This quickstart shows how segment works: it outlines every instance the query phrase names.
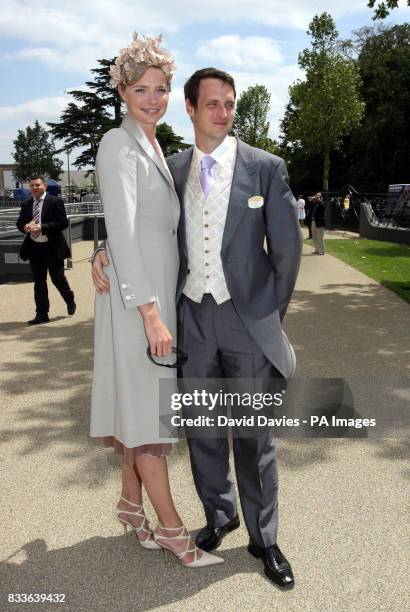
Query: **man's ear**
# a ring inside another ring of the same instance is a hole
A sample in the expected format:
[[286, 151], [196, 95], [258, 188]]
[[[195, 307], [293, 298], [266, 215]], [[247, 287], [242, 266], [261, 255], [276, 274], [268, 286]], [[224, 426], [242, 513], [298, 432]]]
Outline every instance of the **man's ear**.
[[194, 108], [191, 103], [189, 99], [186, 99], [186, 110], [191, 119], [193, 118], [194, 114]]

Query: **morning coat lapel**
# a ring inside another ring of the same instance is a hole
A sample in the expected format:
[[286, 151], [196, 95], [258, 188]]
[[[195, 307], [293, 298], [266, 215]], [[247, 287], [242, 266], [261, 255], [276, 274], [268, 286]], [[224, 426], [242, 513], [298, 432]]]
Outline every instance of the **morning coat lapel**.
[[164, 162], [160, 159], [154, 148], [136, 121], [127, 115], [123, 119], [121, 126], [124, 129], [134, 138], [135, 138], [145, 154], [154, 162], [161, 174], [174, 190], [172, 179], [167, 170], [164, 166]]
[[178, 229], [179, 242], [182, 253], [186, 260], [188, 259], [186, 236], [185, 213], [184, 199], [185, 195], [194, 147], [191, 147], [174, 156], [169, 161], [169, 166], [174, 180], [176, 192], [180, 203], [180, 219]]
[[248, 199], [254, 195], [258, 195], [255, 191], [255, 175], [256, 167], [253, 149], [238, 139], [236, 161], [235, 163], [228, 207], [221, 249], [221, 254], [225, 251], [234, 234], [235, 230], [248, 206]]
[[169, 166], [174, 179], [176, 191], [182, 207], [184, 203], [184, 199], [191, 163], [194, 148], [192, 146], [183, 151], [169, 158]]

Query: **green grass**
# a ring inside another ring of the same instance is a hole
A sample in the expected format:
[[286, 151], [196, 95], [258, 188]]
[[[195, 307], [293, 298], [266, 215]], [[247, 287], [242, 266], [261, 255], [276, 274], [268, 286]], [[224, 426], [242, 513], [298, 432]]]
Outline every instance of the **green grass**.
[[350, 239], [332, 239], [326, 240], [326, 252], [334, 256], [370, 277], [394, 292], [410, 304], [410, 247], [393, 243], [356, 238]]

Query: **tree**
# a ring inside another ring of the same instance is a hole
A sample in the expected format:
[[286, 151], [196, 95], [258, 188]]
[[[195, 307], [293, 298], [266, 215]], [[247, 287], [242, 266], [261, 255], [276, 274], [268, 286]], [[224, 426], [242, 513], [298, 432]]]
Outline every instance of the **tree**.
[[[73, 164], [76, 168], [90, 167], [94, 168], [99, 143], [105, 132], [112, 128], [120, 125], [122, 118], [122, 101], [117, 90], [110, 87], [110, 79], [109, 68], [116, 58], [112, 60], [102, 59], [98, 61], [99, 67], [90, 70], [95, 75], [94, 80], [85, 82], [87, 89], [72, 90], [68, 92], [76, 101], [70, 102], [62, 114], [58, 123], [49, 123], [53, 136], [64, 143], [58, 152], [83, 148], [82, 152], [78, 155]], [[164, 144], [164, 154], [168, 155], [188, 147], [182, 141], [182, 137], [177, 136], [169, 125], [161, 124], [166, 127], [158, 126], [159, 131], [157, 135], [159, 142]]]
[[[362, 95], [366, 105], [366, 111], [361, 125], [354, 129], [346, 147], [351, 158], [351, 182], [360, 188], [372, 191], [384, 191], [389, 183], [408, 182], [410, 153], [410, 24], [403, 24], [390, 27], [376, 27], [364, 38], [361, 30], [354, 33], [355, 37], [353, 41], [358, 47], [357, 63], [362, 82]], [[357, 40], [362, 41], [359, 47]]]
[[122, 119], [122, 100], [116, 88], [114, 90], [110, 85], [110, 78], [109, 67], [114, 63], [116, 58], [110, 60], [105, 59], [97, 60], [101, 67], [91, 69], [91, 73], [95, 74], [96, 76], [93, 81], [86, 81], [86, 86], [90, 88], [100, 100], [103, 100], [106, 110], [114, 112], [114, 122], [117, 127]]
[[76, 168], [90, 167], [94, 168], [99, 143], [104, 133], [108, 130], [119, 125], [122, 119], [121, 110], [121, 99], [117, 91], [109, 87], [109, 66], [115, 61], [103, 59], [97, 61], [101, 66], [90, 71], [96, 75], [95, 80], [86, 82], [87, 90], [72, 90], [68, 92], [78, 103], [71, 102], [63, 112], [58, 123], [48, 123], [54, 137], [64, 143], [59, 152], [80, 148], [84, 150], [75, 160], [73, 164]]
[[[72, 164], [79, 169], [80, 168], [90, 166], [94, 168], [99, 143], [102, 137], [107, 130], [114, 126], [114, 121], [106, 109], [103, 101], [98, 99], [95, 94], [87, 92], [81, 92], [82, 103], [81, 105], [76, 104], [71, 102], [63, 112], [58, 123], [48, 123], [51, 129], [51, 132], [56, 139], [64, 141], [64, 145], [57, 152], [70, 151], [80, 147], [84, 149]], [[73, 93], [74, 96], [80, 97], [78, 93]]]
[[22, 182], [28, 181], [30, 177], [37, 174], [42, 175], [46, 175], [56, 180], [58, 179], [62, 169], [63, 162], [56, 157], [57, 152], [48, 132], [36, 120], [33, 127], [27, 126], [26, 130], [18, 130], [18, 134], [16, 140], [14, 140], [15, 150], [13, 154], [15, 165], [14, 175], [16, 179]]
[[364, 104], [359, 95], [360, 81], [359, 74], [355, 63], [340, 52], [337, 42], [338, 33], [333, 20], [329, 14], [324, 13], [314, 17], [307, 32], [312, 38], [311, 49], [306, 49], [299, 54], [299, 66], [305, 71], [306, 77], [304, 81], [298, 81], [290, 87], [290, 99], [281, 125], [282, 137], [282, 148], [292, 150], [303, 149], [307, 154], [321, 156], [323, 163], [322, 179], [323, 189], [327, 191], [329, 187], [330, 159], [331, 152], [340, 149], [343, 143], [343, 138], [351, 132], [354, 127], [360, 123], [364, 109]]
[[270, 125], [267, 116], [269, 111], [270, 95], [267, 89], [264, 85], [255, 85], [242, 92], [238, 100], [232, 129], [232, 133], [249, 145], [273, 152], [277, 146], [275, 142], [268, 137], [268, 134]]
[[[386, 18], [389, 14], [392, 9], [398, 8], [399, 0], [369, 0], [367, 5], [370, 9], [376, 6], [374, 13], [373, 20]], [[410, 0], [407, 0], [407, 5], [410, 6]]]
[[164, 122], [157, 126], [156, 133], [156, 137], [160, 145], [162, 150], [165, 157], [172, 155], [191, 146], [183, 142], [183, 138], [175, 134], [171, 126]]

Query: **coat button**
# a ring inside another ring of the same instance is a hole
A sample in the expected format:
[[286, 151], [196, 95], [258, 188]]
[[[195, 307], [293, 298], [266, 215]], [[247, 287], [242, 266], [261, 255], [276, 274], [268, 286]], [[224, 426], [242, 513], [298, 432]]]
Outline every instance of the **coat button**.
[[131, 296], [127, 295], [126, 297], [125, 295], [125, 300], [128, 301], [130, 301], [132, 299]]
[[121, 286], [122, 289], [126, 289], [127, 288], [127, 284], [123, 283]]
[[169, 234], [173, 236], [176, 235], [176, 230], [174, 229], [170, 230], [169, 229]]

